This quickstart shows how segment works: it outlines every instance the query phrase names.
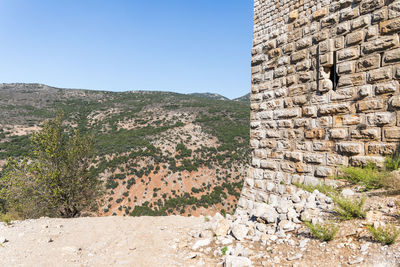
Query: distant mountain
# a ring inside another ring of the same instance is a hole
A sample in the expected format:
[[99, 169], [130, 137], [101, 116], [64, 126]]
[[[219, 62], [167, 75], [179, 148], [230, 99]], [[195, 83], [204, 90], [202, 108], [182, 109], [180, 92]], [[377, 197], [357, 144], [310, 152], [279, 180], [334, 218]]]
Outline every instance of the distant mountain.
[[64, 110], [68, 128], [78, 127], [81, 131], [93, 133], [95, 139], [96, 157], [91, 173], [97, 175], [104, 181], [108, 195], [102, 200], [103, 205], [99, 215], [157, 215], [176, 214], [193, 215], [208, 214], [218, 211], [233, 212], [239, 197], [243, 179], [249, 160], [249, 117], [250, 108], [248, 102], [233, 101], [216, 94], [195, 94], [189, 95], [167, 92], [132, 91], [126, 92], [114, 92], [71, 89], [62, 89], [40, 84], [0, 84], [0, 169], [6, 158], [26, 155], [29, 148], [29, 135], [40, 128], [40, 121], [54, 117], [57, 110]]
[[192, 94], [187, 94], [189, 95], [197, 97], [201, 97], [210, 99], [219, 100], [230, 100], [230, 99], [219, 94], [213, 93], [190, 93]]
[[249, 102], [250, 102], [250, 93], [247, 94], [238, 98], [233, 99], [233, 101]]

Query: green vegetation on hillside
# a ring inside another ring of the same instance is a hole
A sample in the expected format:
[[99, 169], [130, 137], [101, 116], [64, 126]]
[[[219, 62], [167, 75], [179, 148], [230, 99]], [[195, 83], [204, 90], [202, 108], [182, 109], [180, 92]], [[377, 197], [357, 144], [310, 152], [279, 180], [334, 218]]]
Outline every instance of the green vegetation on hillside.
[[[38, 89], [36, 85], [21, 85], [22, 90], [18, 87], [0, 91], [0, 104], [3, 99], [13, 99], [12, 103], [19, 105], [0, 105], [0, 119], [4, 123], [3, 132], [0, 132], [0, 160], [10, 157], [22, 157], [27, 155], [30, 148], [29, 135], [15, 136], [11, 125], [34, 126], [49, 118], [60, 108], [66, 115], [65, 126], [68, 131], [79, 130], [82, 134], [93, 133], [95, 159], [90, 167], [91, 177], [102, 177], [108, 192], [113, 198], [106, 198], [104, 205], [110, 208], [119, 198], [122, 211], [126, 208], [129, 214], [135, 215], [134, 206], [147, 207], [140, 209], [160, 213], [181, 213], [185, 209], [209, 206], [223, 202], [230, 196], [237, 199], [241, 189], [241, 178], [238, 173], [249, 161], [249, 103], [226, 100], [200, 95], [187, 95], [165, 92], [112, 92], [77, 90], [64, 90], [48, 87]], [[187, 174], [205, 169], [216, 170], [216, 177], [208, 177], [213, 180], [196, 187], [197, 191], [175, 189], [166, 196], [157, 192], [147, 192], [154, 198], [147, 206], [140, 199], [130, 199], [129, 195], [139, 184], [148, 186], [155, 175], [161, 175], [163, 186], [180, 185]], [[196, 140], [186, 128], [187, 124], [200, 132]], [[228, 206], [229, 211], [234, 211], [234, 206]], [[121, 190], [121, 196], [113, 196]], [[190, 194], [188, 199], [184, 193]], [[178, 205], [168, 204], [178, 202]], [[215, 144], [209, 140], [215, 140]]]

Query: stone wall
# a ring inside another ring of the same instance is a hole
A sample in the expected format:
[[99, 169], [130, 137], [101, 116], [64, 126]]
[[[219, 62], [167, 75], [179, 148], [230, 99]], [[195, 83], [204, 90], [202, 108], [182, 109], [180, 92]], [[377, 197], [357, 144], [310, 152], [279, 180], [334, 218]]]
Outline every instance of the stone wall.
[[289, 205], [294, 203], [293, 194], [297, 189], [292, 182], [316, 183], [335, 175], [338, 166], [349, 165], [359, 166], [369, 161], [381, 164], [385, 156], [394, 153], [400, 142], [400, 47], [399, 43], [400, 21], [400, 0], [255, 0], [254, 31], [254, 46], [252, 52], [251, 136], [252, 160], [237, 211], [255, 210], [262, 203], [275, 207], [284, 219], [286, 213], [279, 208], [282, 202]]

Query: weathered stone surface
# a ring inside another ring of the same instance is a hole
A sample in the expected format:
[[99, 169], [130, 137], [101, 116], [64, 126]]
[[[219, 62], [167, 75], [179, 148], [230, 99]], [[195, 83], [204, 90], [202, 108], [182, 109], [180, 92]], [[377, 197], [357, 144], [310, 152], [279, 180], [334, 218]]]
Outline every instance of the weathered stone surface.
[[395, 127], [391, 128], [385, 128], [384, 131], [384, 137], [387, 139], [393, 139], [397, 140], [400, 139], [400, 132], [398, 127]]
[[360, 56], [360, 51], [358, 47], [351, 47], [353, 48], [348, 48], [338, 51], [337, 56], [338, 62], [344, 61], [345, 60], [354, 59]]
[[387, 36], [389, 37], [384, 37], [374, 40], [370, 41], [361, 45], [361, 51], [365, 54], [371, 54], [369, 53], [384, 51], [390, 48], [397, 47], [398, 47], [399, 43], [398, 37], [392, 36]]
[[[307, 197], [293, 196], [296, 190], [290, 183], [317, 184], [336, 173], [338, 166], [347, 165], [362, 166], [369, 160], [382, 164], [384, 157], [394, 152], [400, 140], [400, 47], [399, 43], [400, 23], [400, 0], [348, 0], [315, 2], [290, 0], [284, 1], [273, 0], [267, 1], [255, 0], [254, 46], [252, 52], [252, 62], [259, 64], [252, 67], [251, 125], [250, 140], [253, 158], [248, 177], [250, 181], [245, 180], [239, 207], [245, 207], [248, 213], [263, 203], [270, 203], [272, 217], [270, 225], [272, 229], [282, 231], [301, 216], [308, 219], [318, 215], [320, 207], [327, 204], [317, 193]], [[309, 210], [316, 211], [312, 215]], [[333, 68], [336, 59], [337, 66]]]
[[357, 72], [369, 70], [378, 68], [380, 65], [381, 58], [380, 54], [376, 54], [371, 56], [365, 57], [357, 61]]
[[245, 225], [241, 224], [234, 224], [231, 230], [232, 235], [239, 241], [244, 240], [245, 236], [246, 237], [249, 230]]
[[360, 143], [337, 143], [336, 145], [336, 149], [339, 153], [344, 154], [356, 155], [362, 153], [363, 151], [363, 145]]
[[252, 265], [252, 263], [250, 259], [246, 257], [238, 256], [227, 256], [225, 259], [224, 267], [251, 267]]
[[320, 107], [318, 111], [319, 114], [322, 115], [332, 115], [336, 114], [345, 113], [349, 112], [349, 106], [344, 104], [332, 104], [328, 105], [325, 105]]
[[384, 104], [383, 100], [365, 100], [367, 101], [362, 101], [357, 103], [357, 108], [358, 112], [383, 109], [384, 105]]
[[349, 133], [347, 128], [335, 128], [330, 130], [330, 137], [333, 139], [344, 139], [348, 137]]
[[363, 0], [360, 6], [360, 10], [361, 14], [365, 14], [375, 10], [383, 6], [384, 5], [384, 1], [382, 0]]
[[390, 67], [383, 67], [385, 68], [380, 68], [369, 72], [369, 76], [368, 81], [371, 83], [379, 82], [387, 80], [390, 80], [392, 77], [392, 68]]
[[392, 82], [384, 84], [377, 84], [375, 88], [375, 92], [377, 95], [381, 94], [392, 93], [396, 93], [394, 92], [398, 91], [399, 83], [394, 81], [395, 82]]
[[380, 30], [382, 34], [387, 34], [395, 32], [399, 32], [400, 30], [400, 18], [396, 18], [391, 20], [385, 21], [380, 23]]
[[322, 8], [318, 10], [313, 13], [313, 18], [316, 20], [318, 20], [324, 17], [325, 15], [326, 17], [327, 12], [327, 8]]

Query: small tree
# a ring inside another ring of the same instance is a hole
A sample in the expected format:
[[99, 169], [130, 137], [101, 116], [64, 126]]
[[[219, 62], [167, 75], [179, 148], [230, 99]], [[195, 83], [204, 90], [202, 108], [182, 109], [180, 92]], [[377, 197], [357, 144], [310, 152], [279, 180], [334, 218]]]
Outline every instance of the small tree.
[[102, 192], [101, 181], [90, 174], [89, 169], [92, 158], [93, 139], [91, 136], [83, 135], [76, 129], [71, 135], [63, 129], [63, 113], [60, 112], [55, 119], [45, 122], [41, 131], [33, 134], [31, 138], [32, 152], [30, 156], [22, 159], [11, 159], [6, 163], [4, 174], [0, 179], [0, 198], [5, 200], [6, 209], [15, 211], [25, 218], [34, 218], [42, 216], [59, 217], [75, 217], [80, 215], [82, 211], [94, 208]]

